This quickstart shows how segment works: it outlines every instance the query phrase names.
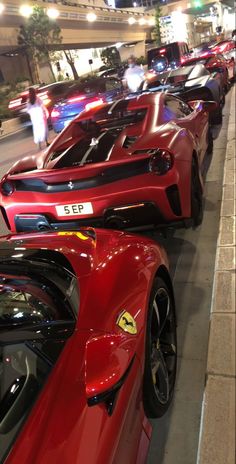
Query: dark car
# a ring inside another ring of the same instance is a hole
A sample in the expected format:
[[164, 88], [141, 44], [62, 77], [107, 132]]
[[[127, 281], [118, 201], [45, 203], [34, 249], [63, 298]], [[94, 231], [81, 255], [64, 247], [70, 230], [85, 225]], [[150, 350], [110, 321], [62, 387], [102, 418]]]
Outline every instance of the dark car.
[[[70, 88], [74, 86], [75, 81], [63, 81], [41, 86], [33, 86], [36, 90], [37, 96], [42, 100], [44, 104], [47, 108], [49, 112], [49, 122], [50, 118], [52, 107], [67, 94]], [[25, 125], [31, 125], [30, 117], [26, 111], [26, 107], [28, 98], [28, 90], [21, 92], [18, 96], [10, 101], [8, 107], [14, 116], [20, 117], [21, 122]]]
[[148, 90], [153, 92], [165, 90], [174, 95], [179, 96], [185, 101], [198, 100], [202, 100], [207, 101], [212, 100], [216, 102], [218, 106], [216, 111], [210, 115], [211, 122], [217, 124], [222, 122], [222, 108], [224, 101], [224, 90], [222, 78], [222, 74], [219, 72], [215, 72], [214, 75], [207, 70], [203, 64], [199, 63], [194, 65], [186, 66], [173, 70], [157, 74], [153, 73], [149, 73], [147, 79], [142, 84], [140, 90], [144, 92]]
[[183, 42], [174, 42], [169, 44], [149, 50], [147, 54], [148, 60], [148, 68], [153, 70], [158, 73], [170, 69], [174, 69], [181, 64], [183, 59], [189, 56], [190, 52], [187, 43]]
[[121, 81], [114, 77], [99, 78], [89, 78], [84, 80], [79, 83], [75, 83], [70, 89], [66, 96], [66, 98], [56, 105], [55, 105], [51, 114], [52, 125], [55, 132], [58, 133], [68, 125], [72, 119], [80, 114], [83, 110], [98, 106], [106, 102], [110, 102], [122, 98], [124, 95], [124, 89]]

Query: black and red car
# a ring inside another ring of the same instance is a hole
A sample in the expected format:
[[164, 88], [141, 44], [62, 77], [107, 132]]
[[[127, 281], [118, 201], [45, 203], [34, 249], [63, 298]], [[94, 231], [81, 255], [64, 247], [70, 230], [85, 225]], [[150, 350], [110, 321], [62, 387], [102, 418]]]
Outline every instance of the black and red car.
[[208, 112], [216, 108], [216, 102], [194, 101], [190, 105], [170, 94], [162, 93], [142, 94], [135, 98], [121, 100], [85, 111], [72, 121], [55, 140], [46, 152], [18, 161], [3, 178], [0, 184], [0, 202], [2, 214], [8, 228], [13, 231], [23, 231], [53, 229], [58, 230], [69, 230], [80, 225], [96, 225], [101, 227], [128, 228], [150, 224], [161, 225], [197, 225], [201, 223], [203, 212], [203, 191], [202, 172], [203, 162], [206, 152], [213, 149], [209, 129]]

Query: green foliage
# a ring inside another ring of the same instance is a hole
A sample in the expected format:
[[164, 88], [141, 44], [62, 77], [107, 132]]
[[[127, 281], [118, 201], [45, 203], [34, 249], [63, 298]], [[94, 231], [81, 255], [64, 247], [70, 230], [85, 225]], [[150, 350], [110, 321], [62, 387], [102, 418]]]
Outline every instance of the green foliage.
[[55, 44], [59, 44], [62, 40], [61, 33], [61, 29], [55, 21], [51, 20], [41, 7], [34, 6], [32, 15], [30, 16], [25, 24], [20, 26], [18, 38], [18, 45], [27, 47], [26, 49], [30, 50], [33, 56], [39, 60], [48, 59], [49, 55], [49, 46]]
[[154, 31], [155, 39], [157, 46], [160, 46], [161, 44], [161, 38], [160, 23], [161, 11], [161, 7], [158, 3], [155, 9], [155, 26]]
[[147, 64], [147, 57], [141, 56], [137, 58], [136, 61], [137, 65], [143, 65]]
[[102, 50], [101, 54], [101, 58], [104, 64], [109, 67], [113, 67], [119, 65], [120, 63], [120, 56], [118, 51], [116, 47], [109, 47], [107, 48]]

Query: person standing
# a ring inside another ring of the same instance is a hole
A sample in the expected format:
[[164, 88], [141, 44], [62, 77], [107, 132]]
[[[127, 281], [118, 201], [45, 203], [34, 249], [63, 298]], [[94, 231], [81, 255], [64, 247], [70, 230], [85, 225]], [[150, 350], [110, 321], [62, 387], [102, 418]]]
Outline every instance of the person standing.
[[32, 86], [29, 89], [29, 96], [26, 110], [30, 116], [32, 124], [34, 141], [38, 146], [41, 151], [42, 147], [42, 143], [45, 142], [47, 147], [49, 146], [48, 137], [48, 128], [47, 119], [49, 114], [47, 109], [43, 103], [37, 95], [35, 90]]
[[125, 72], [124, 75], [124, 79], [126, 82], [127, 87], [128, 87], [131, 92], [137, 92], [141, 84], [144, 79], [144, 72], [142, 68], [136, 63], [136, 58], [132, 54], [128, 59], [128, 68]]

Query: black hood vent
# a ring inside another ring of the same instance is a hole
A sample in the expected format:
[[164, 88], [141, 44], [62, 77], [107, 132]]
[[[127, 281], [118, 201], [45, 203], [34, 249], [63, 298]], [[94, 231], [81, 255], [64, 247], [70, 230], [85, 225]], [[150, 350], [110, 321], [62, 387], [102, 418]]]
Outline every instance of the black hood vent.
[[123, 148], [129, 148], [138, 138], [138, 136], [126, 136], [126, 137], [123, 144]]

